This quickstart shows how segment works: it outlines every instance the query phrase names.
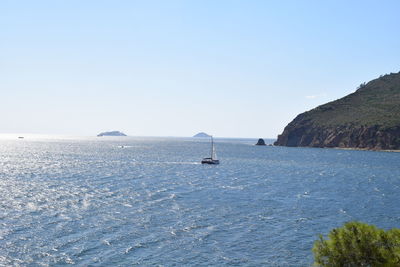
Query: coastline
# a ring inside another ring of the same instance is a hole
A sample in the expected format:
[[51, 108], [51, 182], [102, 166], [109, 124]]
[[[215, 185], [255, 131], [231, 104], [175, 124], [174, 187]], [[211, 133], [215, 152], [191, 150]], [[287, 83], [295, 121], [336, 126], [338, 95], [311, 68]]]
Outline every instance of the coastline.
[[304, 146], [292, 146], [276, 145], [272, 145], [275, 147], [282, 147], [301, 148], [314, 148], [327, 149], [346, 150], [364, 151], [383, 152], [388, 152], [399, 153], [400, 151], [400, 149], [396, 150], [397, 149], [372, 149], [364, 148], [346, 147], [322, 147]]
[[[333, 148], [331, 149], [346, 150], [351, 150], [366, 151], [383, 152], [392, 152], [396, 153], [400, 152], [400, 150], [388, 149], [374, 149], [362, 148], [358, 148], [336, 147], [332, 147]], [[326, 148], [331, 148], [331, 147], [323, 147]]]

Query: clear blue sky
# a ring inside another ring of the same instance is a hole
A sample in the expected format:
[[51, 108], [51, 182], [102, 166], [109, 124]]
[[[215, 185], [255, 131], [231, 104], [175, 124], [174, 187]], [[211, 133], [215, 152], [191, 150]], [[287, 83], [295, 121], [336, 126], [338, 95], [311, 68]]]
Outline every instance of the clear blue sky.
[[0, 4], [0, 72], [1, 112], [0, 133], [34, 133], [80, 135], [94, 135], [103, 130], [121, 130], [130, 135], [171, 136], [190, 136], [200, 131], [226, 137], [276, 137], [297, 114], [321, 104], [341, 97], [353, 91], [359, 84], [383, 74], [400, 71], [400, 1], [235, 1], [231, 0], [189, 1], [150, 1], [79, 1], [75, 0], [53, 1], [24, 1], [2, 0]]

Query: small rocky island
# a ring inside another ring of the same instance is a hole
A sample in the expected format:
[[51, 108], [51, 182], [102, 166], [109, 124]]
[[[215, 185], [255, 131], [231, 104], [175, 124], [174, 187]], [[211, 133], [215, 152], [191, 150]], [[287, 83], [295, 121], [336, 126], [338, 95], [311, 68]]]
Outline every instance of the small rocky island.
[[279, 146], [326, 147], [351, 148], [378, 150], [400, 150], [400, 73], [392, 73], [380, 77], [367, 83], [362, 83], [355, 92], [342, 98], [317, 107], [311, 110], [298, 115], [294, 120], [287, 125], [274, 144]]
[[211, 137], [211, 135], [206, 134], [208, 133], [201, 132], [193, 136], [194, 137], [198, 138], [199, 137], [204, 137], [202, 138], [207, 137]]
[[254, 145], [262, 146], [266, 146], [266, 144], [264, 140], [265, 139], [259, 138], [256, 144]]
[[119, 131], [111, 131], [107, 132], [103, 132], [97, 135], [98, 137], [107, 136], [127, 136], [127, 135]]

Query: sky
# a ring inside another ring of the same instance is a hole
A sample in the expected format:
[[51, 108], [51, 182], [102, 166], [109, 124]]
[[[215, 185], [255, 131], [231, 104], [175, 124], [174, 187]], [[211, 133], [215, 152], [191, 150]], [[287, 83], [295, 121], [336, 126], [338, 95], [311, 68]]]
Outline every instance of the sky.
[[1, 0], [0, 5], [0, 133], [27, 133], [90, 136], [109, 130], [119, 130], [133, 136], [191, 136], [201, 131], [220, 137], [275, 138], [296, 115], [322, 104], [342, 97], [354, 91], [358, 85], [378, 77], [382, 74], [400, 71], [400, 1], [335, 1], [203, 0], [169, 1], [75, 0], [27, 1]]

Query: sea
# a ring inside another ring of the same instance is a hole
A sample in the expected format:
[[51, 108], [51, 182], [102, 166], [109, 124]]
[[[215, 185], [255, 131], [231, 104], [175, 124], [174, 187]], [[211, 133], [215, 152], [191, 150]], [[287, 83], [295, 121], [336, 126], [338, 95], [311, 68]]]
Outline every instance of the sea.
[[257, 139], [230, 139], [216, 138], [215, 143], [220, 165], [201, 165], [200, 160], [210, 154], [210, 141], [206, 138], [95, 137], [72, 137], [26, 136], [22, 139], [10, 136], [0, 138], [0, 266], [276, 266], [311, 266], [313, 262], [312, 246], [320, 234], [325, 236], [334, 228], [354, 220], [372, 224], [384, 229], [400, 227], [400, 153], [328, 149], [255, 146]]

